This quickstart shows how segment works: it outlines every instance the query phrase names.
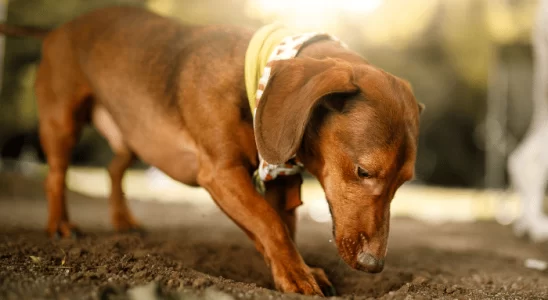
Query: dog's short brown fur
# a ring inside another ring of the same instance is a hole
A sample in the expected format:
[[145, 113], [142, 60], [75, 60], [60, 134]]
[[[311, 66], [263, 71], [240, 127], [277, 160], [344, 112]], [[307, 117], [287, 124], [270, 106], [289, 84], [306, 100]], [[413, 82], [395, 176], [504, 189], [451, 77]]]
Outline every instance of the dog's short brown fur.
[[330, 40], [319, 41], [306, 46], [296, 58], [277, 62], [258, 109], [255, 132], [244, 86], [244, 55], [253, 32], [230, 26], [189, 27], [138, 8], [112, 7], [86, 14], [48, 33], [4, 25], [0, 31], [13, 34], [43, 36], [42, 58], [38, 71], [35, 85], [39, 111], [40, 136], [50, 167], [45, 186], [49, 205], [48, 233], [69, 236], [75, 232], [75, 226], [69, 221], [65, 201], [65, 178], [71, 151], [83, 126], [91, 122], [109, 142], [115, 155], [108, 169], [112, 183], [110, 201], [112, 222], [118, 230], [138, 229], [139, 225], [129, 210], [121, 186], [123, 174], [136, 156], [185, 184], [204, 187], [224, 212], [237, 223], [253, 241], [271, 269], [276, 286], [280, 291], [322, 295], [331, 285], [322, 270], [308, 267], [295, 247], [296, 208], [300, 202], [301, 176], [290, 176], [267, 183], [264, 197], [255, 190], [250, 176], [258, 165], [258, 148], [269, 163], [282, 163], [296, 153], [308, 171], [318, 178], [325, 191], [333, 218], [335, 240], [341, 256], [351, 267], [376, 273], [382, 270], [387, 247], [391, 199], [399, 186], [413, 177], [418, 135], [420, 108], [407, 83], [373, 66], [355, 53]]

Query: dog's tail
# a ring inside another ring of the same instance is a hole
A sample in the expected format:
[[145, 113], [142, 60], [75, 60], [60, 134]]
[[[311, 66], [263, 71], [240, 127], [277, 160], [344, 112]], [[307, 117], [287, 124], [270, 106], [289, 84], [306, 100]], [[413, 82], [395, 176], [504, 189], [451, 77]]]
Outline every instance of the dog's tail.
[[40, 39], [44, 39], [51, 30], [49, 29], [45, 29], [36, 27], [24, 26], [18, 26], [6, 24], [0, 24], [0, 33], [8, 36], [25, 37], [31, 37]]

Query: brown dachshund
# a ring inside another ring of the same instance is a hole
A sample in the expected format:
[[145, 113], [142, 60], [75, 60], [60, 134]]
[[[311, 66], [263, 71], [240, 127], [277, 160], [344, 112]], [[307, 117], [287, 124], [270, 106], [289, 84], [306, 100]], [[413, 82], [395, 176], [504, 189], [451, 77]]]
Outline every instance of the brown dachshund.
[[387, 248], [391, 201], [397, 189], [413, 177], [421, 109], [406, 82], [373, 66], [338, 41], [331, 39], [319, 39], [304, 46], [294, 58], [276, 61], [271, 64], [271, 75], [257, 108], [255, 118], [249, 106], [244, 77], [244, 63], [247, 49], [254, 32], [231, 26], [185, 26], [175, 21], [138, 8], [110, 7], [86, 14], [49, 32], [37, 29], [2, 25], [0, 31], [12, 35], [28, 35], [43, 38], [42, 59], [39, 66], [35, 86], [39, 112], [40, 138], [50, 166], [45, 185], [49, 209], [48, 231], [50, 235], [70, 236], [77, 232], [67, 213], [65, 198], [65, 180], [71, 152], [84, 125], [91, 122], [108, 141], [115, 154], [108, 168], [112, 184], [110, 200], [112, 222], [117, 230], [139, 229], [139, 225], [128, 208], [121, 185], [123, 174], [136, 156], [158, 168], [171, 177], [187, 185], [204, 187], [223, 211], [251, 238], [271, 269], [276, 287], [281, 291], [317, 295], [328, 294], [332, 287], [323, 270], [308, 267], [295, 247], [296, 209], [300, 202], [301, 174], [282, 176], [264, 183], [264, 195], [257, 190], [252, 177], [262, 158], [272, 164], [280, 164], [293, 159], [318, 179], [325, 191], [333, 219], [333, 231], [340, 256], [353, 268], [373, 273], [382, 271]]

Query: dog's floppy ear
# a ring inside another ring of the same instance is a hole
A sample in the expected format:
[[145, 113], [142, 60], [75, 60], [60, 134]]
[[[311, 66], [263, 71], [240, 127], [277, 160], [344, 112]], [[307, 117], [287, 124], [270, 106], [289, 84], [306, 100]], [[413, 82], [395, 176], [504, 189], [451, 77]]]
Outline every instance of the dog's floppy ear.
[[356, 92], [358, 88], [353, 82], [353, 70], [351, 65], [342, 61], [331, 59], [318, 60], [309, 58], [293, 58], [295, 59], [277, 61], [272, 65], [271, 75], [257, 108], [255, 120], [255, 137], [259, 153], [268, 163], [275, 164], [285, 163], [296, 153], [301, 143], [305, 128], [310, 118], [315, 105], [325, 96], [332, 93]]

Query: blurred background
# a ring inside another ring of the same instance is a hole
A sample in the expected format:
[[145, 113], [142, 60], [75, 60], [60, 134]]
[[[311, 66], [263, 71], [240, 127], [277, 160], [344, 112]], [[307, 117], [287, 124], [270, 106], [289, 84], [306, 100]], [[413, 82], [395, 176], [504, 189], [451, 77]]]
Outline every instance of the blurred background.
[[[395, 214], [412, 215], [413, 207], [429, 217], [455, 213], [457, 207], [462, 208], [462, 219], [495, 217], [503, 199], [509, 198], [504, 192], [508, 185], [506, 166], [507, 157], [523, 137], [529, 125], [531, 115], [532, 53], [530, 40], [537, 0], [374, 0], [148, 0], [2, 0], [0, 7], [0, 18], [12, 24], [29, 25], [52, 28], [89, 10], [112, 4], [126, 4], [143, 6], [192, 24], [231, 24], [253, 28], [277, 20], [303, 30], [325, 30], [337, 36], [374, 64], [410, 82], [418, 100], [427, 106], [421, 120], [420, 142], [415, 181], [403, 189], [402, 202], [394, 202]], [[2, 53], [0, 107], [0, 138], [1, 168], [34, 176], [43, 176], [43, 157], [37, 137], [37, 115], [33, 87], [36, 66], [40, 59], [40, 42], [30, 38], [0, 37], [0, 49]], [[74, 152], [69, 187], [94, 195], [104, 195], [108, 186], [103, 168], [112, 156], [107, 143], [90, 127], [84, 134]], [[129, 196], [164, 198], [191, 197], [197, 193], [205, 197], [204, 192], [180, 186], [139, 162], [125, 180]], [[142, 179], [154, 183], [148, 195], [142, 189]], [[510, 206], [501, 210], [513, 216], [518, 208], [510, 200]], [[307, 194], [305, 198], [322, 198], [320, 191]], [[91, 184], [93, 178], [100, 178], [99, 184]], [[310, 181], [310, 189], [317, 185]]]

